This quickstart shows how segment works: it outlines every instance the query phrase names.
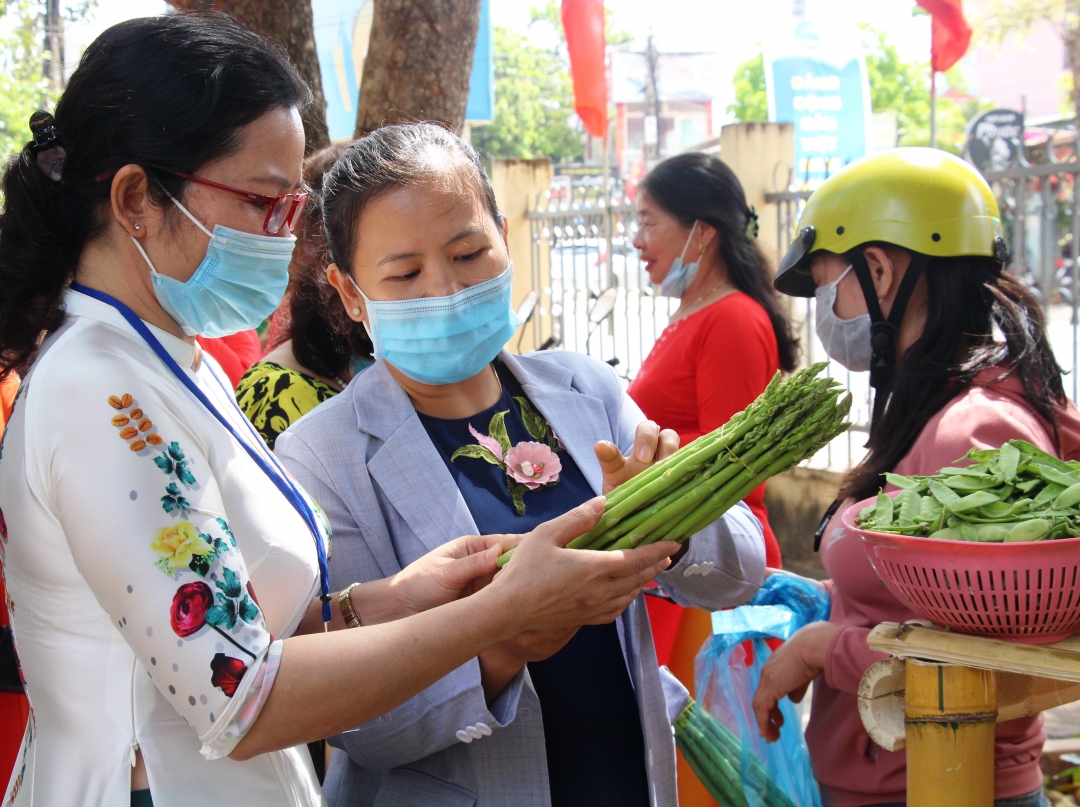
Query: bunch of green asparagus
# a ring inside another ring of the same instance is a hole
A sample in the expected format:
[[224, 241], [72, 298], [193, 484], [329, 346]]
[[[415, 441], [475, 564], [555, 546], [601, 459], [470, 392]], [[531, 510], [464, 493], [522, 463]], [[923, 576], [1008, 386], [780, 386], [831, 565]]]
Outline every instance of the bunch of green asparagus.
[[965, 457], [975, 463], [964, 467], [946, 467], [934, 476], [906, 476], [886, 473], [886, 481], [902, 491], [893, 498], [880, 492], [875, 504], [862, 510], [856, 520], [858, 526], [872, 531], [943, 539], [1000, 543], [1026, 542], [1080, 536], [1080, 462], [1061, 460], [1022, 440], [1012, 440], [998, 449], [972, 450]]
[[[683, 541], [712, 523], [771, 476], [784, 472], [811, 456], [851, 425], [844, 420], [851, 406], [851, 395], [841, 398], [842, 386], [832, 378], [819, 377], [827, 363], [819, 363], [801, 370], [783, 383], [778, 372], [757, 400], [718, 429], [705, 434], [611, 491], [606, 497], [605, 510], [599, 524], [567, 545], [575, 549], [615, 550], [631, 548], [663, 540]], [[499, 566], [509, 561], [512, 551], [500, 557]]]
[[762, 807], [795, 807], [793, 801], [770, 778], [764, 767], [756, 757], [752, 757], [748, 779], [744, 784], [741, 774], [741, 744], [737, 737], [691, 698], [674, 723], [676, 745], [701, 782], [717, 802], [725, 807], [750, 807], [743, 788], [748, 785], [760, 798]]

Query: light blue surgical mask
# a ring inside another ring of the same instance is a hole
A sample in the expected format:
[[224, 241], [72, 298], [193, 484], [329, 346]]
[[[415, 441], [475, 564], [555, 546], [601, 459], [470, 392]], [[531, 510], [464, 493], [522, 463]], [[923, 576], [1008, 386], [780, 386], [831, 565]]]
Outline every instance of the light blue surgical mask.
[[220, 337], [255, 328], [276, 310], [284, 295], [289, 281], [288, 269], [296, 241], [296, 237], [276, 237], [257, 235], [217, 225], [210, 231], [171, 194], [170, 199], [192, 222], [210, 238], [206, 255], [189, 279], [183, 282], [159, 273], [153, 265], [139, 241], [132, 236], [134, 244], [151, 269], [153, 290], [160, 304], [188, 336]]
[[458, 383], [476, 375], [496, 357], [520, 323], [511, 306], [513, 264], [497, 277], [448, 296], [392, 301], [375, 301], [367, 297], [349, 274], [350, 280], [366, 302], [368, 315], [367, 329], [372, 341], [376, 358], [385, 360], [410, 378], [423, 384], [438, 385]]
[[821, 285], [815, 290], [816, 304], [816, 331], [827, 355], [852, 372], [865, 372], [871, 369], [872, 350], [871, 319], [868, 314], [845, 320], [836, 315], [834, 308], [838, 285], [853, 268], [849, 266], [835, 281]]
[[659, 294], [666, 297], [679, 298], [684, 294], [686, 289], [695, 279], [699, 269], [699, 262], [695, 261], [688, 264], [683, 264], [683, 259], [693, 237], [698, 222], [695, 221], [681, 255], [674, 260], [668, 272], [660, 283]]

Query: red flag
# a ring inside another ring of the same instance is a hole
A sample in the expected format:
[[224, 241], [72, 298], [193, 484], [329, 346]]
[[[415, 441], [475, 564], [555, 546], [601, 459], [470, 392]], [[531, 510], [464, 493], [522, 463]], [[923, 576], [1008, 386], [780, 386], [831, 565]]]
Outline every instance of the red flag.
[[575, 101], [575, 110], [589, 133], [596, 137], [605, 137], [608, 128], [605, 53], [606, 43], [603, 0], [562, 0], [561, 16], [568, 48]]
[[936, 72], [944, 72], [953, 66], [967, 51], [973, 33], [963, 15], [962, 0], [916, 0], [917, 4], [928, 12], [932, 18], [932, 69]]

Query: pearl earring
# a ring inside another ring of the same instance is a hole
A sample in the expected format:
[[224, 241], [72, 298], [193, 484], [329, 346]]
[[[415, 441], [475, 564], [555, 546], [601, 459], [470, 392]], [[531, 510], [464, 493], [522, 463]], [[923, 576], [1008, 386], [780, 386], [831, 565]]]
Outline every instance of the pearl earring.
[[355, 307], [351, 310], [353, 314], [359, 316], [361, 312], [360, 308]]

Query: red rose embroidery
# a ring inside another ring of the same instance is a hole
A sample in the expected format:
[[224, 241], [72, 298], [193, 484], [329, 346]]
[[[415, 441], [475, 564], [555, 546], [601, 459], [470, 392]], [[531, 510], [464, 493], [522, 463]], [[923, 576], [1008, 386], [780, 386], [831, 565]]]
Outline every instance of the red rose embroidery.
[[217, 653], [211, 662], [213, 673], [211, 680], [212, 685], [220, 688], [227, 697], [232, 697], [248, 668], [241, 660], [226, 656], [222, 653]]
[[182, 638], [194, 634], [204, 626], [207, 611], [214, 603], [213, 595], [209, 586], [203, 582], [195, 582], [182, 585], [175, 593], [171, 609], [171, 626], [175, 633]]

